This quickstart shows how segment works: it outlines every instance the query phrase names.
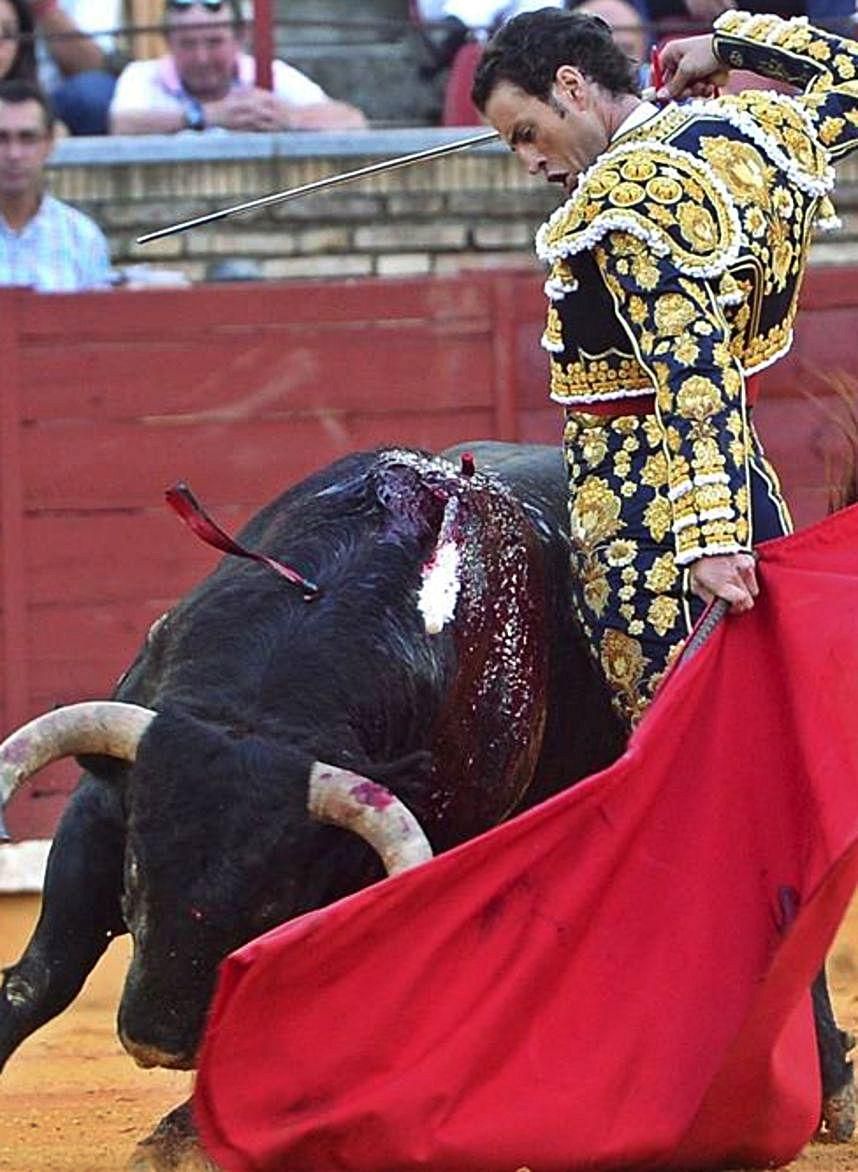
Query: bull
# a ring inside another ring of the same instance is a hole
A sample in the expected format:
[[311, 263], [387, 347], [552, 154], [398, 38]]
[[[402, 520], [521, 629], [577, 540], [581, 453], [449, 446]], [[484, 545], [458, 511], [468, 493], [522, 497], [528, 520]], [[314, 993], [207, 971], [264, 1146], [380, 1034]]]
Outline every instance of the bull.
[[[312, 600], [266, 568], [229, 558], [157, 623], [109, 702], [49, 714], [0, 749], [0, 803], [46, 761], [76, 753], [85, 769], [60, 821], [49, 857], [40, 919], [20, 961], [6, 971], [0, 995], [0, 1068], [24, 1039], [70, 1004], [112, 937], [129, 931], [135, 945], [118, 1012], [118, 1036], [141, 1066], [193, 1069], [219, 962], [229, 952], [283, 921], [355, 891], [410, 861], [397, 833], [413, 814], [435, 852], [449, 849], [606, 765], [621, 752], [625, 737], [572, 614], [565, 474], [555, 447], [473, 444], [478, 469], [474, 474], [458, 448], [436, 457], [417, 450], [387, 449], [345, 457], [283, 494], [248, 523], [239, 539], [275, 560], [287, 559], [319, 588]], [[822, 974], [813, 988], [829, 1131], [844, 1139], [854, 1126], [851, 1075]], [[187, 1104], [168, 1115], [138, 1150], [135, 1168], [177, 1167], [194, 1141]], [[369, 806], [394, 807], [396, 831], [367, 831], [366, 811], [342, 800], [359, 793]]]
[[[256, 935], [383, 877], [384, 864], [350, 815], [333, 827], [318, 792], [341, 770], [413, 812], [435, 852], [449, 849], [612, 761], [625, 738], [571, 615], [565, 484], [561, 456], [553, 447], [476, 444], [477, 468], [415, 450], [387, 449], [345, 457], [285, 493], [248, 522], [239, 540], [274, 559], [286, 559], [319, 588], [311, 600], [268, 568], [228, 558], [154, 626], [109, 703], [73, 707], [39, 719], [7, 747], [0, 799], [4, 802], [45, 761], [75, 753], [85, 770], [61, 818], [48, 861], [41, 914], [21, 960], [6, 971], [0, 996], [0, 1065], [30, 1033], [70, 1004], [112, 937], [129, 931], [135, 944], [117, 1015], [123, 1047], [144, 1067], [193, 1068], [220, 959]], [[172, 1112], [141, 1149], [140, 1166], [171, 1167], [186, 1141], [188, 1111]]]

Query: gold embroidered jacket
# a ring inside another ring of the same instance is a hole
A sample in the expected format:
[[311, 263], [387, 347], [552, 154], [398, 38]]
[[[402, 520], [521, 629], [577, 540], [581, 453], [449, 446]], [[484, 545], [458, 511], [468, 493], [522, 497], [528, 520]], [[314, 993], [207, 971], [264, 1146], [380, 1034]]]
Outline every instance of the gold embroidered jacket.
[[664, 432], [678, 564], [686, 564], [705, 554], [737, 552], [750, 544], [747, 480], [747, 421], [744, 377], [777, 360], [788, 350], [812, 227], [834, 222], [828, 194], [833, 184], [832, 160], [858, 145], [858, 43], [808, 27], [805, 21], [729, 11], [716, 21], [715, 51], [724, 63], [805, 87], [797, 97], [760, 91], [671, 105], [619, 137], [580, 179], [573, 195], [538, 231], [537, 252], [547, 265], [549, 307], [543, 344], [551, 356], [551, 396], [572, 410], [586, 412], [590, 404], [656, 393], [656, 413]]

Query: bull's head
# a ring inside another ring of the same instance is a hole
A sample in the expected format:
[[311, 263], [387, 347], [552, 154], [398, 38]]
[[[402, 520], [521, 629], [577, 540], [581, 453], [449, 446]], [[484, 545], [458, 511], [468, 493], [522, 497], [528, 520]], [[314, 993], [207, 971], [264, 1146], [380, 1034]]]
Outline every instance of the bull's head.
[[[180, 889], [147, 881], [147, 859], [135, 841], [132, 809], [126, 852], [123, 913], [135, 946], [119, 1012], [120, 1035], [127, 1050], [142, 1066], [192, 1067], [217, 966], [227, 951], [288, 916], [282, 906], [275, 908], [273, 919], [268, 923], [238, 922], [234, 909], [225, 925], [208, 908], [195, 906]], [[48, 763], [70, 755], [95, 755], [133, 763], [146, 756], [144, 736], [157, 733], [158, 713], [146, 707], [104, 700], [60, 708], [25, 725], [0, 745], [0, 810], [26, 780]], [[422, 830], [408, 809], [384, 787], [358, 774], [316, 761], [303, 773], [307, 786], [307, 809], [312, 819], [350, 830], [366, 841], [380, 856], [387, 874], [394, 874], [429, 858], [432, 852]], [[8, 836], [0, 816], [0, 837]]]

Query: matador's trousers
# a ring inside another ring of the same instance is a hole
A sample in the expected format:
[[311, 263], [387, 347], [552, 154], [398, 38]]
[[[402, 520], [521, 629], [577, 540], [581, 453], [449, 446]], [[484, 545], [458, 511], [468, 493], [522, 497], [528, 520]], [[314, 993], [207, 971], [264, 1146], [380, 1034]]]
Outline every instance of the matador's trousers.
[[[688, 591], [687, 570], [675, 564], [662, 430], [653, 414], [613, 416], [567, 411], [563, 444], [569, 476], [571, 541], [575, 607], [590, 648], [611, 689], [614, 703], [627, 725], [632, 726], [644, 712], [664, 672], [678, 653], [705, 605]], [[777, 479], [751, 426], [749, 452], [752, 544], [792, 531], [791, 519]]]

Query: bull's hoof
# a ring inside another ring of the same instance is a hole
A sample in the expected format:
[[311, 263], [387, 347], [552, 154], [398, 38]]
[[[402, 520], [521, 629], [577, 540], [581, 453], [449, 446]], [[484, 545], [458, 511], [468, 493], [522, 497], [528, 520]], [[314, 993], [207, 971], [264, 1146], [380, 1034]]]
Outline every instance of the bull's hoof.
[[817, 1138], [834, 1143], [844, 1143], [849, 1141], [854, 1134], [856, 1121], [856, 1094], [854, 1081], [850, 1080], [844, 1087], [824, 1099], [822, 1113], [822, 1125]]
[[218, 1168], [203, 1151], [199, 1144], [194, 1127], [189, 1103], [185, 1103], [165, 1116], [151, 1134], [137, 1146], [127, 1166], [128, 1172], [218, 1172]]
[[211, 1161], [197, 1144], [185, 1145], [180, 1152], [174, 1148], [168, 1152], [152, 1149], [148, 1139], [138, 1146], [127, 1166], [128, 1172], [219, 1172], [218, 1166]]

